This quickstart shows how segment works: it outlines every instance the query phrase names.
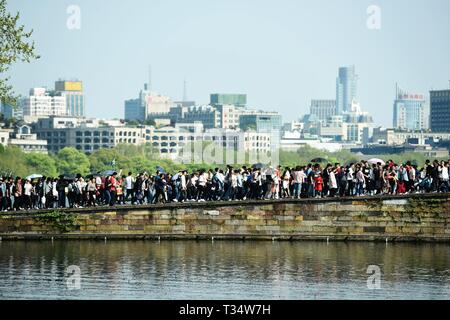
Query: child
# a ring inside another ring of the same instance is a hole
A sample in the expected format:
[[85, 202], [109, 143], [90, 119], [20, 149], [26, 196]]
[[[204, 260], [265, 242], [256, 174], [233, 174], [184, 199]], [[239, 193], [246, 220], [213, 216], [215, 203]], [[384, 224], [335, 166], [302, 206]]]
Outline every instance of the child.
[[324, 182], [322, 177], [321, 174], [316, 174], [314, 177], [314, 184], [316, 195], [316, 197], [320, 198], [322, 197], [322, 193], [323, 187]]

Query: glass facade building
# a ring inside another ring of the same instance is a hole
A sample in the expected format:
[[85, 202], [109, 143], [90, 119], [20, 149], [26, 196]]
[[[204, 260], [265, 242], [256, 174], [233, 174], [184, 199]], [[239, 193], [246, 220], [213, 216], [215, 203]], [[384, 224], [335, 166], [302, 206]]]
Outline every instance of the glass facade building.
[[438, 91], [430, 91], [430, 124], [432, 132], [446, 133], [450, 132], [450, 90], [440, 90]]
[[211, 105], [232, 105], [244, 107], [247, 103], [247, 95], [245, 94], [211, 94], [210, 97], [210, 101]]
[[0, 102], [0, 113], [2, 113], [6, 120], [7, 119], [13, 119], [11, 118], [18, 119], [22, 119], [23, 117], [23, 110], [21, 105], [19, 104], [15, 107], [11, 105], [6, 103]]
[[240, 115], [239, 119], [240, 129], [244, 131], [249, 131], [247, 130], [255, 131], [258, 133], [271, 133], [271, 149], [278, 149], [280, 146], [282, 123], [282, 118], [280, 114], [272, 113], [255, 113], [253, 114], [244, 114]]
[[412, 94], [404, 92], [397, 90], [396, 99], [394, 102], [393, 117], [393, 124], [394, 128], [398, 129], [415, 130], [423, 130], [428, 128], [428, 118], [426, 100], [422, 94]]
[[144, 83], [144, 90], [141, 90], [137, 99], [126, 100], [124, 106], [124, 117], [126, 121], [135, 120], [144, 121], [147, 117], [146, 111], [147, 107], [146, 99], [150, 93], [148, 90], [148, 85]]
[[340, 114], [344, 112], [350, 111], [353, 100], [356, 100], [357, 94], [357, 81], [358, 77], [355, 73], [355, 68], [353, 65], [348, 67], [343, 67], [339, 68], [339, 72], [336, 85], [336, 113]]
[[85, 99], [83, 91], [83, 86], [81, 81], [76, 80], [74, 81], [59, 80], [55, 82], [55, 90], [54, 94], [57, 95], [62, 96], [66, 98], [66, 113], [68, 116], [83, 117], [85, 116]]
[[316, 116], [318, 120], [322, 121], [326, 121], [329, 118], [335, 115], [336, 115], [336, 100], [313, 100], [311, 101], [310, 110], [310, 114]]

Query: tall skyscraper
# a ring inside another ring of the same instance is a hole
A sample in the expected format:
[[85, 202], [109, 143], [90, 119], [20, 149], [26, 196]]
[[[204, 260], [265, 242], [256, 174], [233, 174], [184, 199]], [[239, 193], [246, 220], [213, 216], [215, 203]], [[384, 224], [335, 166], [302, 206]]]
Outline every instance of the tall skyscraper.
[[83, 117], [85, 116], [85, 98], [84, 96], [82, 82], [77, 80], [73, 81], [59, 80], [55, 82], [55, 95], [61, 96], [66, 98], [66, 114], [70, 116]]
[[396, 129], [419, 130], [428, 129], [429, 117], [428, 113], [427, 102], [423, 94], [409, 93], [402, 90], [397, 86], [396, 91], [396, 97], [393, 108], [393, 125]]
[[310, 115], [315, 115], [317, 119], [321, 121], [325, 121], [330, 117], [336, 115], [336, 100], [311, 100], [310, 111]]
[[430, 91], [430, 126], [432, 131], [441, 133], [450, 132], [450, 90], [438, 90], [436, 91]]
[[356, 100], [357, 94], [357, 83], [358, 77], [355, 73], [355, 66], [350, 66], [348, 67], [343, 67], [339, 68], [339, 71], [336, 86], [336, 113], [340, 114], [343, 112], [351, 111], [350, 110], [353, 100]]

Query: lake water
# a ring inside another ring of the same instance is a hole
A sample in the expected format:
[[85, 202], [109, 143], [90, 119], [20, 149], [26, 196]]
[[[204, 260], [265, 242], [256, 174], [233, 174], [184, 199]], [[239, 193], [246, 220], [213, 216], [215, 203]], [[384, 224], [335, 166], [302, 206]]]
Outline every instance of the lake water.
[[[0, 245], [0, 299], [228, 299], [443, 299], [450, 299], [450, 245], [442, 244], [380, 243], [306, 242], [247, 242], [145, 241], [68, 241], [14, 242], [2, 241]], [[79, 269], [80, 277], [75, 276]]]

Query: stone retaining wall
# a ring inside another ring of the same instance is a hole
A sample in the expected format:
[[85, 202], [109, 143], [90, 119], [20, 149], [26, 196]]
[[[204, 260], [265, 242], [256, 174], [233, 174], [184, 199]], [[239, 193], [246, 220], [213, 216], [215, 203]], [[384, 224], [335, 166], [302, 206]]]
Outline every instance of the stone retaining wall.
[[[450, 194], [428, 194], [422, 195], [379, 197], [363, 197], [340, 199], [313, 199], [297, 200], [197, 203], [173, 203], [165, 205], [108, 207], [79, 209], [64, 209], [54, 213], [55, 217], [48, 217], [49, 212], [7, 213], [0, 214], [0, 236], [2, 240], [37, 239], [112, 239], [248, 239], [275, 240], [366, 240], [399, 241], [450, 241]], [[57, 222], [65, 213], [75, 217], [70, 221]]]

